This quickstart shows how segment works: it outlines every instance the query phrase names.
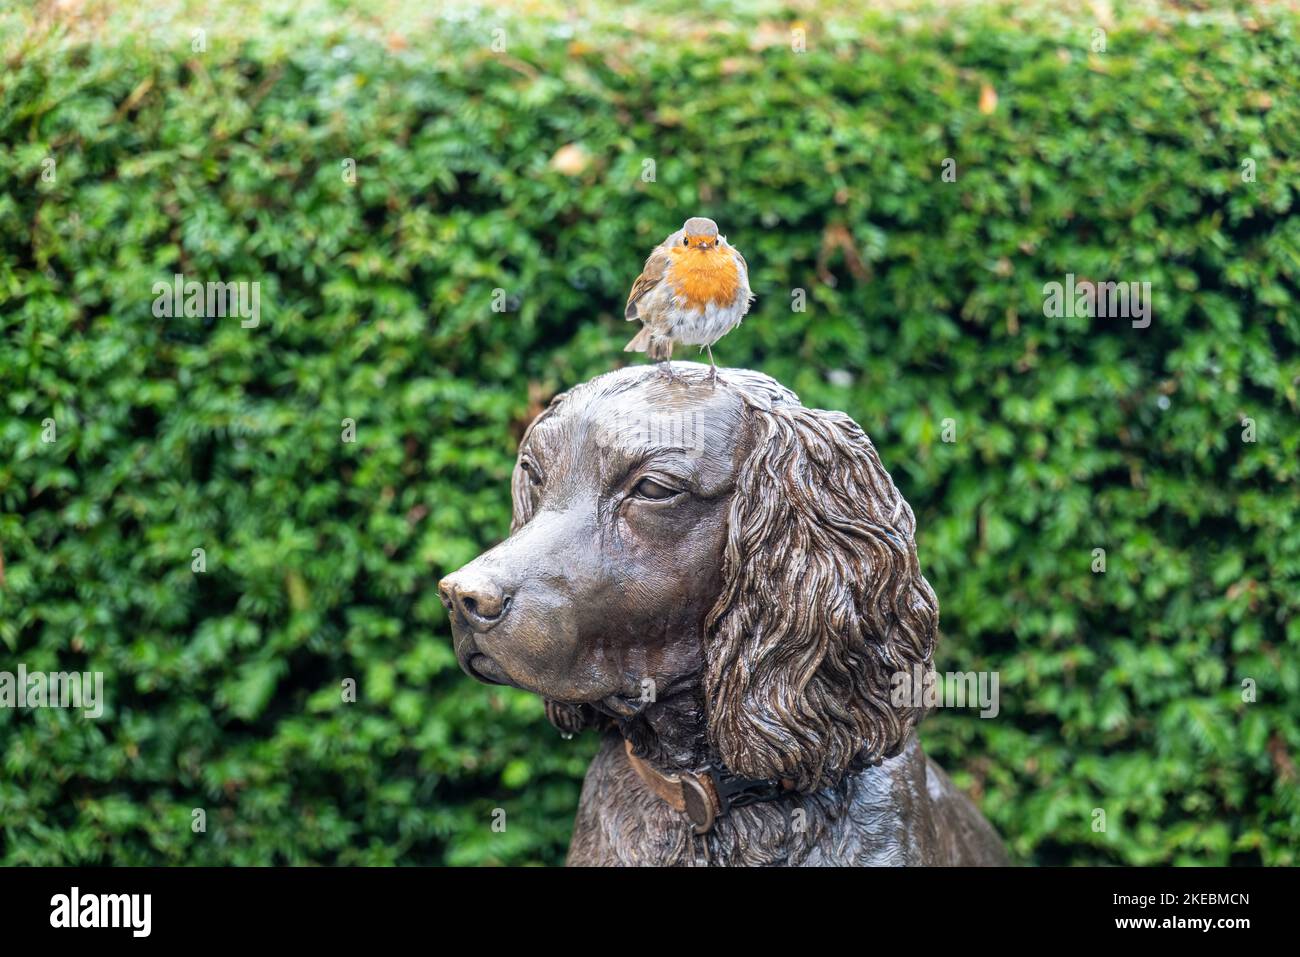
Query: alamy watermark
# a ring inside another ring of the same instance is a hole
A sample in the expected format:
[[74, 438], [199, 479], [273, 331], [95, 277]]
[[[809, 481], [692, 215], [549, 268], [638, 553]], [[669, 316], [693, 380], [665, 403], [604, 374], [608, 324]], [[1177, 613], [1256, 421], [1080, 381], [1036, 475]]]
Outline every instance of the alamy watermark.
[[1076, 317], [1131, 318], [1133, 328], [1145, 329], [1151, 324], [1151, 283], [1147, 281], [1097, 281], [1084, 280], [1076, 283], [1074, 273], [1067, 273], [1065, 283], [1049, 282], [1043, 286], [1044, 303], [1043, 314], [1049, 318]]
[[239, 317], [241, 328], [256, 328], [260, 322], [260, 281], [210, 282], [203, 283], [195, 280], [186, 280], [183, 274], [176, 273], [171, 281], [161, 280], [153, 284], [153, 315], [158, 318], [214, 318]]
[[135, 938], [149, 937], [151, 932], [152, 895], [137, 893], [112, 894], [106, 893], [82, 893], [78, 886], [73, 886], [68, 894], [56, 894], [50, 899], [51, 911], [49, 922], [52, 928], [118, 928], [129, 929]]
[[924, 669], [917, 663], [910, 671], [895, 672], [891, 677], [891, 700], [896, 707], [910, 707], [919, 709], [980, 707], [980, 718], [996, 718], [1000, 711], [999, 672], [948, 672], [941, 675], [931, 669]]
[[17, 674], [0, 670], [0, 708], [45, 708], [80, 709], [87, 718], [96, 719], [103, 715], [103, 672], [29, 672], [24, 664], [18, 664]]
[[650, 446], [682, 453], [689, 459], [697, 458], [708, 451], [698, 412], [693, 410], [637, 412], [618, 410], [607, 416], [596, 425], [595, 441], [598, 448], [603, 449], [619, 446]]

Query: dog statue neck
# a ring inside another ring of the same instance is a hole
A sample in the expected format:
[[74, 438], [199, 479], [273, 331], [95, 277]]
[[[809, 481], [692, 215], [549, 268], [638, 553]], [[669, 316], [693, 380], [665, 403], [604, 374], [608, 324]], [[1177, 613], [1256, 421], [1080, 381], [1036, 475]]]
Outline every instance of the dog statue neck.
[[694, 771], [711, 762], [707, 731], [707, 719], [702, 686], [696, 681], [660, 698], [628, 718], [615, 718], [615, 724], [621, 734], [641, 757], [658, 769], [667, 773]]
[[646, 788], [691, 822], [695, 835], [706, 835], [719, 820], [736, 809], [761, 802], [781, 800], [792, 795], [795, 786], [792, 780], [756, 780], [735, 774], [709, 749], [704, 714], [697, 686], [694, 694], [678, 696], [667, 703], [657, 705], [618, 723], [628, 762]]
[[[633, 866], [912, 865], [997, 863], [1004, 859], [988, 850], [989, 827], [937, 767], [928, 761], [913, 734], [899, 754], [878, 766], [848, 773], [838, 785], [809, 794], [792, 793], [777, 800], [740, 807], [719, 818], [707, 833], [697, 835], [690, 820], [647, 786], [629, 760], [623, 738], [612, 729], [605, 736], [584, 783], [567, 863], [572, 866]], [[830, 839], [848, 819], [864, 825], [852, 842]]]

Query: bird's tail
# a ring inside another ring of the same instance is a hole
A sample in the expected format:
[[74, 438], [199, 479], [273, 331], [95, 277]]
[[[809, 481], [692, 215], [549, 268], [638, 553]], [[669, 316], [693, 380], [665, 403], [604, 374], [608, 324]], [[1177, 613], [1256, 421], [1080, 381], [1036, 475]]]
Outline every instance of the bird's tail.
[[652, 337], [651, 330], [647, 327], [643, 327], [625, 346], [624, 351], [631, 352], [645, 352], [649, 349]]
[[673, 339], [667, 336], [653, 335], [648, 327], [644, 327], [625, 347], [623, 351], [647, 353], [650, 359], [657, 361], [670, 360], [673, 346]]

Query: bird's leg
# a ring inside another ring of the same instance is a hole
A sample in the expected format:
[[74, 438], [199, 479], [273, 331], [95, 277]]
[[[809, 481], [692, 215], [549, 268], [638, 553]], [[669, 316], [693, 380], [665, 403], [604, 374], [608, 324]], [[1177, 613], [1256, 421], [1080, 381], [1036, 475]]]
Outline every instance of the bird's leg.
[[711, 369], [710, 376], [710, 382], [712, 387], [716, 389], [716, 385], [718, 376], [717, 369], [711, 350], [711, 344], [707, 344], [706, 348], [710, 362]]
[[660, 364], [660, 369], [666, 373], [667, 378], [670, 383], [675, 381], [675, 377], [671, 365], [671, 356], [673, 343], [670, 338], [668, 342], [666, 351], [663, 359]]

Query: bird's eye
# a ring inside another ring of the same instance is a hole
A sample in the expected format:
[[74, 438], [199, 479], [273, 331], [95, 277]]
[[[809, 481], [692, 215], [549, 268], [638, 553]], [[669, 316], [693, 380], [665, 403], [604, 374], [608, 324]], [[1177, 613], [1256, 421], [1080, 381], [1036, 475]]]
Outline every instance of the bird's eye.
[[640, 481], [633, 491], [638, 497], [654, 501], [663, 501], [674, 497], [679, 494], [679, 491], [650, 478], [645, 478]]
[[683, 237], [682, 244], [685, 246], [689, 246], [689, 240], [687, 237]]

